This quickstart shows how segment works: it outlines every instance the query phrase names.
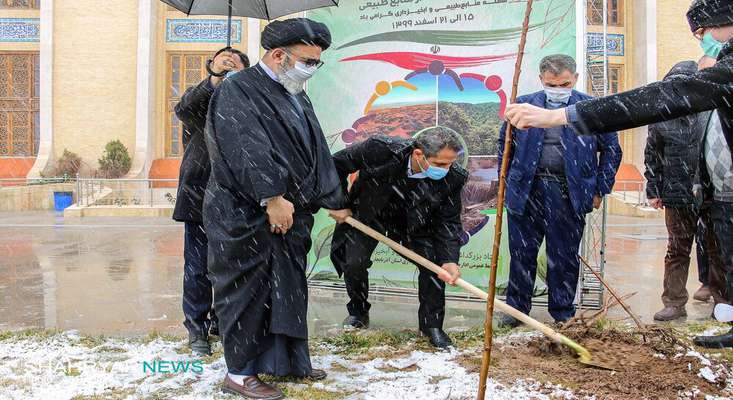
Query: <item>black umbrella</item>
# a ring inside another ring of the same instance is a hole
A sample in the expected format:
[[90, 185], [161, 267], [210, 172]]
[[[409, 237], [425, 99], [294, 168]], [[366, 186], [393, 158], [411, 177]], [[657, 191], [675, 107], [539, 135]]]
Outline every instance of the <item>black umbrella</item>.
[[338, 0], [161, 0], [165, 3], [188, 15], [228, 15], [227, 47], [230, 47], [231, 33], [231, 16], [237, 16], [271, 20], [282, 16], [318, 8], [338, 5]]

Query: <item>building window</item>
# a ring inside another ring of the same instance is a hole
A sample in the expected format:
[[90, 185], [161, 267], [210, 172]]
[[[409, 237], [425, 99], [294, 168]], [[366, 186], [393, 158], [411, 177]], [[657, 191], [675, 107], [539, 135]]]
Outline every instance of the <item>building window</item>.
[[0, 9], [40, 9], [40, 0], [0, 0]]
[[[588, 67], [587, 92], [592, 95], [598, 97], [603, 96], [604, 86], [603, 65], [601, 62], [596, 64], [590, 64]], [[613, 94], [621, 92], [624, 90], [624, 66], [621, 64], [608, 64], [608, 71], [607, 75], [608, 87], [608, 94]]]
[[39, 53], [0, 53], [0, 156], [16, 156], [20, 157], [37, 155], [40, 134], [39, 123]]
[[588, 23], [592, 25], [603, 25], [603, 3], [606, 1], [607, 7], [607, 23], [611, 26], [623, 26], [623, 12], [624, 0], [591, 0], [587, 0], [587, 13]]
[[205, 63], [210, 53], [187, 53], [168, 53], [168, 80], [166, 124], [166, 143], [165, 152], [167, 157], [179, 157], [183, 155], [182, 133], [182, 125], [175, 114], [175, 106], [180, 100], [182, 96], [188, 88], [199, 84], [207, 74], [205, 67]]
[[621, 92], [624, 90], [623, 83], [623, 65], [615, 64], [609, 64], [608, 69], [608, 90], [609, 94], [613, 94]]

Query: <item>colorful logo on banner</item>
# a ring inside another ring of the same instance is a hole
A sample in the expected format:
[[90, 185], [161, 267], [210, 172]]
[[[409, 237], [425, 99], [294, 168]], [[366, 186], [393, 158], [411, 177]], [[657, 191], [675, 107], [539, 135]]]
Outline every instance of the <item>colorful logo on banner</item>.
[[[462, 194], [461, 264], [463, 277], [478, 286], [487, 286], [495, 215], [485, 211], [495, 208], [498, 189], [497, 167], [498, 135], [511, 87], [511, 81], [526, 3], [522, 1], [470, 1], [458, 3], [445, 0], [420, 0], [366, 1], [341, 2], [339, 7], [310, 12], [308, 16], [329, 26], [335, 45], [321, 57], [327, 63], [309, 83], [308, 90], [333, 152], [378, 134], [409, 138], [426, 128], [437, 126], [447, 127], [458, 133], [464, 144], [464, 164], [470, 172], [470, 178]], [[559, 53], [576, 55], [575, 2], [571, 0], [548, 0], [535, 3], [531, 21], [520, 93], [529, 93], [541, 89], [537, 71], [540, 59], [545, 55]], [[381, 244], [372, 256], [371, 279], [380, 285], [415, 288], [417, 275], [413, 266]], [[338, 279], [328, 256], [334, 225], [328, 218], [319, 215], [314, 228], [314, 248], [310, 258], [310, 279]], [[504, 287], [508, 279], [508, 240], [505, 228], [500, 253], [499, 286]], [[545, 288], [540, 282], [538, 293]]]
[[[226, 43], [227, 35], [227, 19], [167, 19], [166, 24], [166, 41], [170, 43], [183, 42], [197, 42], [220, 43]], [[239, 20], [233, 20], [231, 30], [231, 43], [240, 43], [242, 34], [242, 22]]]
[[0, 18], [0, 42], [39, 42], [40, 38], [40, 20], [37, 18]]

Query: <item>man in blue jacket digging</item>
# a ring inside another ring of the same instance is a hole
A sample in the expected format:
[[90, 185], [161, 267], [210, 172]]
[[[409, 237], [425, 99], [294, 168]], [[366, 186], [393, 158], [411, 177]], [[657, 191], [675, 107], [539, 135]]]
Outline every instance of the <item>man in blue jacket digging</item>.
[[[530, 312], [537, 267], [537, 256], [541, 243], [546, 239], [547, 265], [548, 311], [557, 322], [564, 322], [575, 315], [574, 301], [579, 274], [578, 251], [584, 228], [586, 214], [600, 207], [603, 196], [611, 192], [622, 155], [616, 132], [600, 135], [578, 136], [570, 126], [515, 132], [509, 154], [503, 154], [503, 146], [507, 123], [500, 130], [499, 166], [504, 156], [509, 157], [509, 166], [506, 172], [506, 207], [508, 211], [509, 247], [511, 257], [507, 304], [527, 314]], [[516, 103], [527, 103], [547, 109], [563, 108], [591, 97], [573, 89], [578, 79], [576, 62], [570, 56], [560, 54], [544, 57], [540, 64], [540, 77], [544, 90], [518, 98]], [[499, 325], [516, 327], [520, 322], [507, 315], [501, 315]]]

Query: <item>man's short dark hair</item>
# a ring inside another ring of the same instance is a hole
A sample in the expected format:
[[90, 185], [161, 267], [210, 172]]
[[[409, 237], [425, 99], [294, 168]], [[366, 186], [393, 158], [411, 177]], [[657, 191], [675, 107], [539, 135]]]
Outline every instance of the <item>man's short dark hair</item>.
[[227, 51], [238, 56], [239, 56], [240, 59], [245, 68], [249, 68], [250, 66], [250, 62], [248, 56], [242, 52], [238, 50], [231, 47], [225, 47], [217, 51], [212, 59], [216, 58], [216, 56], [217, 56], [223, 52]]
[[559, 75], [566, 71], [568, 71], [574, 75], [577, 71], [577, 64], [573, 58], [564, 54], [554, 54], [543, 57], [540, 63], [540, 74], [548, 72], [554, 75]]
[[415, 140], [415, 147], [423, 151], [426, 157], [435, 157], [442, 150], [447, 148], [458, 153], [462, 151], [462, 145], [456, 132], [448, 128], [442, 127], [433, 127], [422, 131]]

